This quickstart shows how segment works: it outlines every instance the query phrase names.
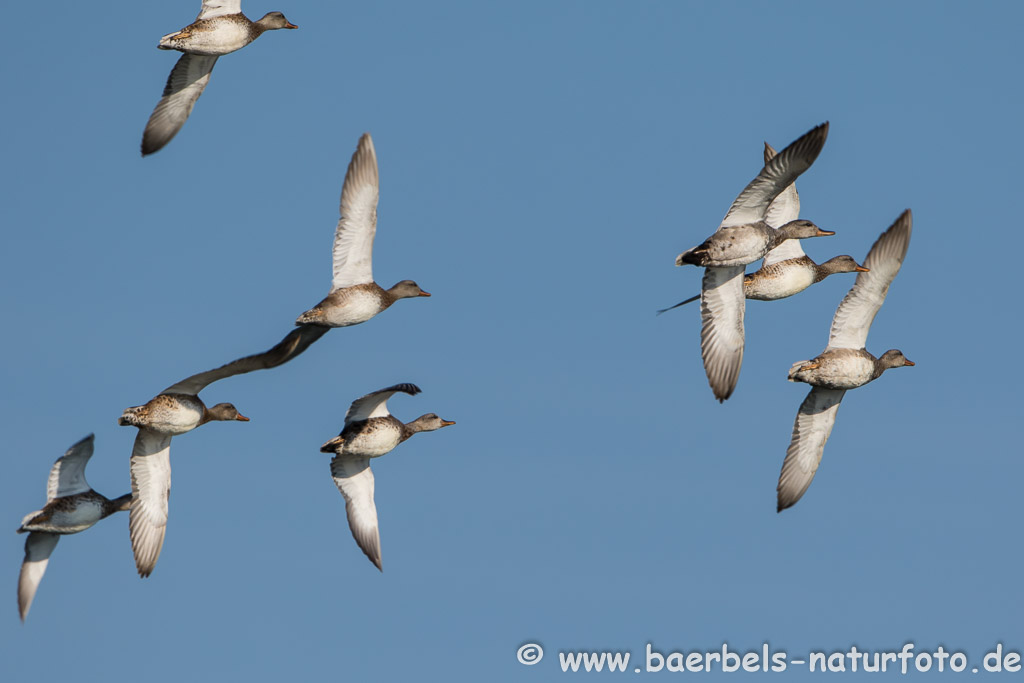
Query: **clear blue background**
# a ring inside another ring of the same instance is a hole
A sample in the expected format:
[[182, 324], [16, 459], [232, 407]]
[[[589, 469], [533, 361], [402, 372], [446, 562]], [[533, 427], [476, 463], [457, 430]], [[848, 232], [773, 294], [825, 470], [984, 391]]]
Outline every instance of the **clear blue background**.
[[[662, 650], [760, 650], [898, 649], [905, 643], [966, 651], [974, 667], [998, 641], [1020, 651], [1022, 598], [1019, 310], [1021, 134], [1021, 7], [1013, 3], [321, 2], [244, 4], [250, 18], [279, 8], [300, 30], [274, 32], [221, 61], [181, 135], [151, 159], [138, 156], [141, 132], [178, 54], [155, 50], [158, 38], [191, 22], [199, 3], [71, 4], [21, 12], [4, 36], [3, 248], [0, 253], [4, 459], [0, 516], [10, 527], [0, 558], [8, 599], [0, 617], [0, 680], [185, 680], [545, 680], [559, 678], [558, 649]], [[781, 148], [824, 119], [832, 129], [821, 157], [799, 182], [804, 215], [837, 235], [805, 244], [816, 260], [847, 252], [860, 259], [905, 207], [913, 208], [915, 228], [908, 258], [870, 332], [869, 350], [901, 349], [916, 362], [846, 396], [814, 485], [795, 509], [775, 514], [775, 485], [805, 386], [784, 381], [790, 363], [821, 352], [832, 314], [854, 278], [838, 275], [788, 301], [748, 305], [746, 358], [736, 395], [723, 406], [713, 400], [700, 363], [698, 310], [653, 313], [699, 290], [700, 271], [672, 267], [676, 254], [705, 238], [759, 167], [763, 139]], [[135, 575], [124, 513], [59, 543], [25, 626], [16, 617], [15, 587], [25, 538], [12, 533], [23, 515], [43, 505], [49, 465], [76, 439], [97, 433], [89, 483], [111, 498], [129, 490], [128, 459], [136, 430], [116, 427], [120, 412], [186, 376], [270, 347], [327, 291], [340, 185], [358, 135], [374, 134], [382, 181], [374, 276], [385, 286], [410, 277], [435, 296], [400, 303], [367, 324], [330, 333], [289, 365], [216, 383], [201, 394], [207, 402], [232, 401], [253, 421], [211, 425], [174, 440], [171, 518], [160, 564], [147, 581]], [[354, 544], [320, 444], [337, 433], [352, 399], [395, 382], [416, 382], [424, 393], [389, 403], [401, 419], [435, 411], [458, 426], [415, 438], [374, 463], [385, 572], [379, 574]], [[530, 669], [515, 662], [516, 649], [527, 640], [543, 644], [548, 657]]]

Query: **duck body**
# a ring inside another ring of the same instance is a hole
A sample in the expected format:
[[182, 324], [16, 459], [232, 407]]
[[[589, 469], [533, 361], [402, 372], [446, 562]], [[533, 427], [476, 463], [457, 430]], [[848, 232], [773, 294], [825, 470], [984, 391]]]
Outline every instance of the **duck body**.
[[706, 267], [721, 267], [744, 266], [762, 258], [779, 242], [777, 232], [764, 221], [758, 221], [753, 223], [733, 226], [723, 227], [701, 244], [681, 254], [677, 260], [677, 265], [690, 264]]
[[344, 327], [359, 324], [367, 321], [392, 305], [396, 299], [374, 282], [370, 282], [334, 290], [318, 304], [298, 317], [295, 324], [312, 324], [330, 327]]
[[74, 534], [88, 529], [104, 518], [118, 511], [128, 510], [132, 496], [128, 494], [112, 501], [96, 491], [91, 490], [78, 494], [56, 498], [45, 505], [41, 510], [31, 513], [24, 518], [16, 533], [35, 532], [43, 532], [59, 534]]
[[184, 434], [208, 421], [206, 405], [195, 395], [169, 393], [158, 395], [144, 405], [126, 408], [118, 423], [123, 426], [135, 426], [170, 436]]
[[163, 36], [158, 45], [159, 49], [179, 51], [192, 54], [208, 56], [222, 56], [238, 50], [252, 42], [263, 33], [264, 29], [240, 13], [198, 20], [179, 31]]
[[805, 382], [813, 386], [831, 389], [853, 389], [864, 385], [879, 377], [885, 369], [876, 357], [864, 349], [829, 349], [812, 360], [796, 362], [790, 369], [788, 379], [792, 381]]
[[779, 262], [764, 266], [754, 273], [744, 276], [744, 292], [745, 298], [765, 301], [776, 300], [793, 296], [823, 278], [818, 273], [818, 266], [807, 256]]
[[347, 424], [339, 436], [323, 445], [321, 451], [344, 456], [349, 455], [373, 458], [385, 455], [411, 436], [412, 432], [397, 418], [389, 415], [385, 417], [376, 417]]

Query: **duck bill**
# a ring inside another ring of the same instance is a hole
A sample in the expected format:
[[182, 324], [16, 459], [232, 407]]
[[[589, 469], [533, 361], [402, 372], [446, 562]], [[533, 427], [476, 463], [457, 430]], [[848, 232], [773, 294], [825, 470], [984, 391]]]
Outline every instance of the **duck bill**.
[[822, 230], [819, 228], [817, 231], [816, 236], [832, 236], [836, 233], [834, 231], [830, 231]]
[[418, 296], [423, 297], [429, 297], [432, 295], [428, 292], [422, 291], [418, 294]]
[[441, 420], [442, 426], [449, 426], [454, 425], [457, 423], [455, 421], [451, 421]]
[[916, 364], [908, 359], [905, 359], [905, 361], [904, 365], [907, 366], [913, 366]]
[[855, 268], [856, 273], [857, 272], [870, 272], [870, 269], [859, 265], [858, 264]]
[[240, 414], [239, 413], [235, 419], [238, 421], [242, 421], [246, 422], [250, 421], [250, 418], [244, 416]]
[[299, 27], [298, 26], [286, 21], [285, 27], [283, 28], [290, 29], [296, 29]]

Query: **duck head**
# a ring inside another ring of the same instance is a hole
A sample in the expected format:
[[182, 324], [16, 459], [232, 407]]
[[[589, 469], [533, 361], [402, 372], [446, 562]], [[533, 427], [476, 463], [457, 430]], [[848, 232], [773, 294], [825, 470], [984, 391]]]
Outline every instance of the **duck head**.
[[421, 416], [407, 425], [413, 432], [432, 431], [437, 430], [447, 426], [454, 425], [455, 421], [445, 421], [435, 414], [430, 413]]
[[915, 364], [904, 356], [901, 350], [894, 349], [890, 349], [883, 354], [879, 359], [879, 364], [885, 369], [907, 366], [914, 366]]
[[395, 299], [418, 297], [431, 297], [430, 293], [423, 291], [413, 280], [402, 280], [386, 291]]
[[848, 255], [840, 255], [828, 260], [821, 265], [821, 268], [830, 273], [865, 272], [869, 272], [868, 268], [858, 265], [854, 258]]
[[239, 413], [233, 404], [229, 403], [219, 403], [206, 410], [205, 421], [229, 421], [233, 420], [242, 421], [249, 421], [249, 418], [244, 416]]
[[835, 234], [834, 232], [822, 230], [811, 221], [803, 219], [798, 219], [785, 224], [778, 229], [780, 235], [787, 239], [801, 239], [824, 236], [830, 236]]
[[260, 26], [263, 30], [290, 29], [297, 29], [298, 27], [290, 23], [280, 11], [274, 11], [266, 14], [255, 23]]

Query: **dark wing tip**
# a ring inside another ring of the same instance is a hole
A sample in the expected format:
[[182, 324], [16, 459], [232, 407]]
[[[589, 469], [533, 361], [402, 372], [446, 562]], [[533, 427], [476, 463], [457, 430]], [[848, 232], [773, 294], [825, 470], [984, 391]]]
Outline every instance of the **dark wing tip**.
[[144, 133], [143, 139], [141, 145], [141, 156], [145, 157], [158, 151], [164, 147], [169, 140], [159, 141], [152, 140], [152, 137]]
[[422, 391], [417, 385], [409, 383], [401, 383], [388, 388], [384, 391], [389, 391], [402, 392], [411, 395], [415, 395], [421, 393]]

